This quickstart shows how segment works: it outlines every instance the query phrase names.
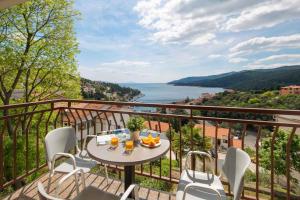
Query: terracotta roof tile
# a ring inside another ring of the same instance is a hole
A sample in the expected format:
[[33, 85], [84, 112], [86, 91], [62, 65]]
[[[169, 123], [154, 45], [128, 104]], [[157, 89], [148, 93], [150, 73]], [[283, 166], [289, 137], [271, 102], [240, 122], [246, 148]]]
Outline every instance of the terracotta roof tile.
[[[160, 122], [161, 132], [167, 132], [169, 129], [169, 124], [164, 122]], [[150, 121], [151, 128], [152, 130], [156, 130], [159, 131], [160, 129], [159, 130], [159, 125], [158, 121]], [[148, 121], [146, 121], [145, 120], [144, 125], [146, 128], [150, 129]]]

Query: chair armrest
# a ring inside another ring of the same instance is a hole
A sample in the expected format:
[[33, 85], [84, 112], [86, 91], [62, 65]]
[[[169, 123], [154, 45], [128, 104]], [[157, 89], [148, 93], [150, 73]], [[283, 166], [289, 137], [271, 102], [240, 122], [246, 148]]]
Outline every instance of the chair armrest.
[[209, 158], [210, 162], [212, 159], [211, 155], [205, 152], [201, 151], [189, 151], [186, 157], [185, 166], [185, 170], [187, 170], [187, 168], [188, 158], [192, 155], [199, 155], [204, 156], [208, 158]]
[[122, 196], [120, 200], [126, 200], [132, 191], [134, 190], [135, 198], [135, 200], [138, 200], [139, 199], [138, 194], [138, 185], [134, 184], [130, 185], [129, 187]]
[[47, 193], [46, 192], [42, 183], [39, 181], [37, 184], [39, 196], [41, 195], [40, 199], [47, 198], [45, 199], [52, 200], [62, 200], [62, 199], [51, 196]]
[[64, 153], [60, 152], [58, 153], [57, 153], [53, 156], [51, 164], [52, 164], [51, 167], [51, 172], [49, 173], [53, 174], [53, 172], [55, 164], [56, 159], [61, 156], [67, 157], [71, 158], [71, 159], [73, 163], [73, 168], [75, 171], [76, 167], [76, 162], [75, 158], [72, 154], [68, 153]]
[[201, 184], [197, 183], [190, 183], [186, 185], [184, 189], [183, 200], [185, 200], [186, 194], [189, 189], [196, 188], [200, 188], [209, 190], [213, 192], [217, 195], [217, 199], [220, 200], [221, 200], [221, 195], [219, 191], [211, 187], [203, 187]]
[[66, 175], [61, 178], [56, 185], [56, 195], [57, 197], [60, 191], [61, 186], [63, 183], [64, 182], [72, 176], [74, 175], [75, 177], [75, 182], [77, 194], [79, 194], [79, 187], [77, 173], [80, 173], [81, 175], [82, 182], [83, 186], [84, 189], [85, 187], [85, 182], [84, 173], [82, 169], [76, 169], [72, 171]]

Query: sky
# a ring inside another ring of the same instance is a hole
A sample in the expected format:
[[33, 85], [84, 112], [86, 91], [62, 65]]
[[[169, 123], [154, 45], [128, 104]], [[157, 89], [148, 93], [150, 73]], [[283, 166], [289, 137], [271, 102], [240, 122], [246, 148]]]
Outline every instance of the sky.
[[190, 76], [203, 76], [235, 71], [263, 68], [271, 68], [288, 65], [300, 64], [300, 0], [75, 0], [75, 8], [81, 12], [80, 20], [76, 20], [75, 27], [76, 34], [79, 44], [80, 53], [77, 58], [79, 63], [79, 69], [81, 76], [89, 79], [120, 83], [130, 82], [145, 83], [162, 83]]

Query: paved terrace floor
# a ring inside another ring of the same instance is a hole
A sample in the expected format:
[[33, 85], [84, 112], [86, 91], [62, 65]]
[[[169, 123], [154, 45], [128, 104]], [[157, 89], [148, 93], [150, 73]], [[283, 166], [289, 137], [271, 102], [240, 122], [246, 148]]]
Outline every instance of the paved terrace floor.
[[[122, 182], [118, 180], [109, 179], [109, 184], [107, 185], [105, 178], [95, 174], [89, 173], [85, 175], [86, 179], [86, 186], [91, 185], [96, 187], [100, 189], [114, 194], [119, 195], [124, 192], [124, 186]], [[40, 181], [43, 183], [44, 187], [46, 187], [48, 180], [48, 174], [45, 174], [33, 182], [21, 188], [15, 192], [3, 199], [6, 200], [11, 200], [15, 199], [24, 200], [36, 200], [40, 199], [37, 190], [37, 182]], [[141, 187], [139, 190], [139, 195], [140, 199], [159, 200], [174, 200], [176, 199], [174, 194], [172, 194], [147, 188]], [[76, 190], [73, 177], [64, 183], [61, 189], [60, 197], [67, 199], [73, 199], [76, 194]], [[55, 190], [54, 189], [57, 182], [64, 175], [57, 173], [52, 179], [50, 190], [50, 194], [54, 194]], [[80, 185], [80, 191], [82, 188]]]

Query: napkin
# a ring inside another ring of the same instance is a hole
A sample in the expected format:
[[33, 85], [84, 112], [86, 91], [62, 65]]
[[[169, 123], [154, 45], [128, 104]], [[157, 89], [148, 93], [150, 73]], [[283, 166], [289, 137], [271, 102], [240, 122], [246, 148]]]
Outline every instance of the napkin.
[[114, 136], [112, 133], [111, 135], [107, 135], [97, 136], [96, 141], [98, 145], [104, 145], [111, 141], [112, 136]]

